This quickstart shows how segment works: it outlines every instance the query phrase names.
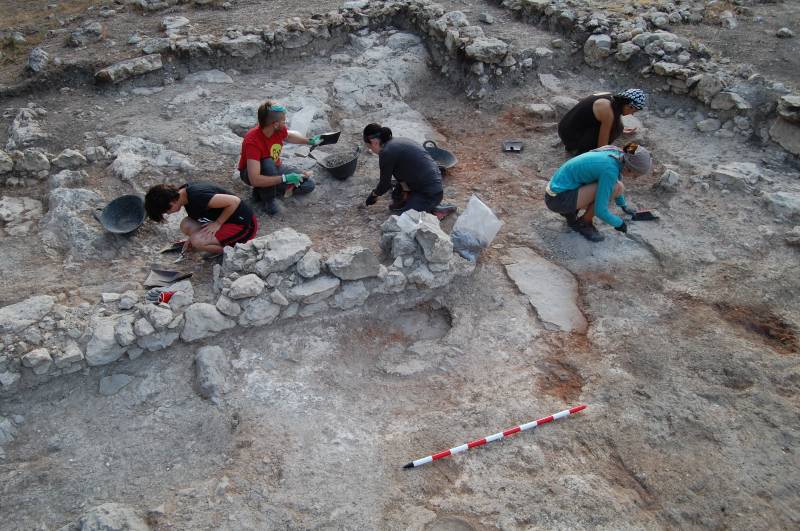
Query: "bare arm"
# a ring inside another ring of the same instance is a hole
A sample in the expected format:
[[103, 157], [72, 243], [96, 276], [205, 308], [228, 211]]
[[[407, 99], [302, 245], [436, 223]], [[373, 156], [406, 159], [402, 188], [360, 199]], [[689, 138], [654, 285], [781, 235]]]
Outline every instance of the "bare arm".
[[216, 194], [209, 200], [208, 207], [213, 208], [222, 208], [223, 210], [215, 221], [220, 224], [220, 226], [227, 222], [227, 221], [233, 214], [239, 206], [241, 202], [240, 198], [236, 196], [227, 194]]
[[306, 145], [310, 144], [309, 139], [298, 132], [297, 131], [289, 130], [288, 135], [286, 139], [287, 142], [295, 144], [299, 144]]
[[614, 123], [614, 113], [610, 101], [605, 99], [599, 99], [593, 103], [593, 112], [595, 117], [600, 123], [600, 127], [598, 136], [597, 147], [608, 145], [610, 142], [611, 131]]
[[247, 174], [251, 185], [255, 187], [270, 187], [282, 183], [282, 175], [270, 176], [265, 176], [261, 174], [261, 165], [259, 161], [252, 159], [247, 159]]

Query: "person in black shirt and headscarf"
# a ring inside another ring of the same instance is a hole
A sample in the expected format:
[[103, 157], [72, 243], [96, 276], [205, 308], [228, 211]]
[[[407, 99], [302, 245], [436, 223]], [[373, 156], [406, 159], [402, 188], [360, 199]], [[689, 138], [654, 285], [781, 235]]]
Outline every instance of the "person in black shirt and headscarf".
[[630, 115], [644, 108], [647, 100], [647, 94], [640, 89], [633, 88], [614, 95], [610, 93], [598, 93], [583, 99], [563, 116], [558, 126], [558, 134], [565, 146], [566, 151], [573, 155], [579, 155], [600, 147], [611, 144], [624, 133], [631, 133], [636, 130], [628, 130], [623, 127], [621, 116]]

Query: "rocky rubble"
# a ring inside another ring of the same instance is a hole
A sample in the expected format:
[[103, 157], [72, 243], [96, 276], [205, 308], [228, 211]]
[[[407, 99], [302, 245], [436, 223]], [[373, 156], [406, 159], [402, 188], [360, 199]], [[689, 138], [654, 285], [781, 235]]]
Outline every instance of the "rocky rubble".
[[[96, 81], [117, 84], [145, 75], [171, 79], [186, 74], [169, 63], [177, 59], [197, 69], [229, 65], [251, 69], [272, 56], [307, 53], [311, 50], [328, 50], [348, 40], [354, 43], [364, 40], [365, 49], [376, 44], [367, 34], [371, 30], [392, 25], [416, 32], [427, 44], [433, 65], [445, 77], [462, 86], [470, 97], [481, 98], [502, 84], [527, 78], [548, 55], [544, 50], [518, 50], [506, 42], [486, 35], [481, 27], [473, 24], [462, 11], [447, 11], [439, 4], [422, 0], [398, 2], [347, 3], [340, 9], [309, 19], [276, 20], [265, 27], [231, 27], [220, 35], [194, 35], [190, 19], [171, 16], [163, 18], [159, 36], [137, 36], [135, 44], [143, 54], [97, 70]], [[763, 140], [772, 140], [794, 155], [800, 154], [800, 125], [775, 112], [785, 98], [797, 99], [780, 84], [767, 82], [762, 76], [713, 61], [704, 46], [670, 31], [681, 24], [696, 23], [710, 17], [720, 21], [717, 11], [707, 11], [703, 2], [626, 5], [622, 11], [596, 11], [582, 1], [570, 5], [560, 0], [497, 0], [522, 20], [564, 33], [583, 53], [586, 64], [605, 68], [624, 67], [662, 81], [658, 89], [695, 98], [710, 108], [711, 114], [699, 129], [726, 136], [732, 129], [744, 135], [759, 134]], [[399, 91], [402, 96], [414, 88], [362, 76], [352, 79], [344, 77], [334, 87], [346, 103], [348, 86], [363, 87], [365, 82], [374, 83], [376, 91]], [[38, 110], [21, 112], [18, 133], [10, 138], [8, 149], [15, 149], [44, 134], [34, 128]], [[127, 180], [142, 170], [140, 155], [135, 152], [118, 154], [112, 171]], [[43, 160], [35, 164], [30, 160], [19, 169], [28, 173], [44, 173]], [[224, 138], [208, 139], [219, 144], [221, 149], [235, 153], [236, 143]], [[389, 47], [415, 45], [406, 42], [409, 34], [402, 34], [399, 41], [386, 42]], [[772, 125], [760, 131], [755, 125], [774, 119]], [[97, 27], [80, 29], [91, 34]], [[408, 68], [409, 64], [397, 63], [397, 68]], [[355, 101], [355, 107], [364, 107], [364, 102]], [[178, 161], [178, 166], [188, 171], [188, 167]]]
[[[381, 227], [381, 246], [390, 265], [384, 265], [381, 259], [365, 247], [349, 247], [325, 257], [313, 250], [308, 236], [287, 228], [226, 249], [223, 262], [214, 269], [215, 302], [195, 301], [192, 284], [186, 279], [167, 288], [175, 293], [167, 304], [137, 303], [138, 296], [134, 291], [122, 294], [104, 293], [101, 303], [70, 308], [56, 303], [52, 296], [38, 296], [0, 309], [0, 337], [3, 347], [0, 357], [0, 394], [12, 393], [23, 385], [31, 385], [90, 367], [110, 364], [124, 357], [137, 358], [145, 351], [159, 351], [179, 341], [192, 342], [207, 339], [234, 327], [266, 326], [284, 319], [297, 319], [325, 312], [348, 310], [363, 305], [369, 298], [407, 292], [429, 298], [459, 275], [469, 275], [475, 266], [454, 254], [449, 235], [442, 230], [436, 216], [410, 211], [400, 216], [391, 216]], [[198, 358], [198, 385], [202, 395], [213, 400], [220, 395], [217, 388], [204, 382], [212, 380], [215, 355], [207, 354]], [[101, 385], [101, 393], [113, 394], [129, 381], [127, 375], [116, 375]], [[60, 211], [57, 205], [50, 212]]]
[[[739, 70], [713, 60], [705, 46], [669, 31], [670, 27], [688, 23], [699, 23], [709, 16], [728, 29], [736, 26], [735, 16], [729, 10], [718, 16], [714, 10], [708, 11], [705, 2], [687, 3], [629, 4], [620, 12], [609, 10], [598, 12], [588, 4], [569, 5], [559, 0], [497, 0], [500, 4], [527, 22], [558, 30], [583, 45], [584, 61], [593, 67], [614, 68], [610, 58], [648, 76], [656, 76], [664, 80], [659, 90], [694, 97], [717, 113], [697, 127], [703, 132], [714, 132], [725, 127], [726, 122], [736, 120], [736, 128], [746, 134], [755, 133], [753, 125], [767, 118], [773, 118], [776, 104], [781, 107], [788, 97], [792, 102], [799, 96], [790, 94], [782, 84], [769, 82], [759, 75], [746, 70]], [[800, 155], [800, 125], [786, 121], [781, 114], [768, 132], [761, 133], [763, 140], [772, 139], [793, 155]]]

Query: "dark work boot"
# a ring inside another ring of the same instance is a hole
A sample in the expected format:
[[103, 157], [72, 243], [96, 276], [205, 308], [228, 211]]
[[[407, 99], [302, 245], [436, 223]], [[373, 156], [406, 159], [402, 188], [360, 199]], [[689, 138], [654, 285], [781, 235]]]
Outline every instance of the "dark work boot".
[[597, 230], [593, 223], [589, 222], [588, 223], [582, 220], [578, 220], [576, 223], [576, 228], [574, 229], [588, 240], [592, 242], [599, 242], [604, 240], [604, 236]]
[[273, 217], [279, 213], [279, 209], [276, 198], [269, 198], [262, 202], [262, 206], [263, 210], [268, 216]]
[[575, 231], [578, 231], [578, 226], [579, 224], [577, 215], [577, 211], [573, 213], [561, 213], [560, 215], [564, 217], [569, 228]]

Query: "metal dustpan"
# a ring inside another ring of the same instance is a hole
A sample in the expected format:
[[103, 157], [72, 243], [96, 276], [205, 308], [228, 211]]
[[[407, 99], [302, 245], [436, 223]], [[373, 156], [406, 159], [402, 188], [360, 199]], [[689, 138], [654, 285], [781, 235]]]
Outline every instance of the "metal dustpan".
[[502, 143], [502, 148], [504, 152], [521, 152], [523, 148], [524, 144], [521, 140], [507, 140]]
[[336, 144], [340, 137], [342, 131], [334, 131], [336, 132], [331, 132], [320, 134], [321, 142], [315, 146], [312, 146], [309, 151], [313, 151], [317, 147], [325, 145]]
[[176, 282], [189, 278], [194, 274], [190, 272], [187, 273], [175, 271], [156, 269], [152, 269], [144, 282], [144, 287], [148, 288], [168, 286]]

